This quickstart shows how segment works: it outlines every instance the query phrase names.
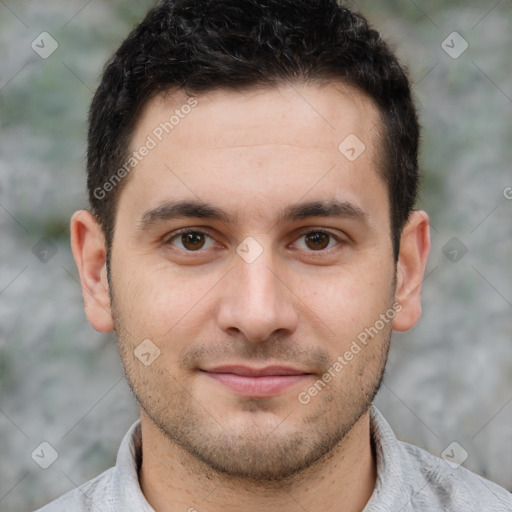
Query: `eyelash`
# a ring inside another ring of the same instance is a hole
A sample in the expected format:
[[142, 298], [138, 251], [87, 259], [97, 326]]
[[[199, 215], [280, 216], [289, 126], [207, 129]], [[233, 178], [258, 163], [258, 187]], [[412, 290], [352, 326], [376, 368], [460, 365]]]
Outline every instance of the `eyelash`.
[[[173, 245], [172, 241], [181, 236], [190, 233], [197, 234], [201, 234], [212, 239], [214, 238], [203, 230], [195, 228], [184, 228], [174, 233], [169, 237], [164, 239], [164, 245]], [[324, 229], [309, 229], [301, 233], [298, 238], [304, 237], [310, 234], [322, 233], [327, 235], [336, 241], [338, 245], [344, 242], [342, 238]], [[329, 248], [317, 250], [308, 250], [312, 254], [320, 254], [330, 252], [333, 248]], [[201, 249], [194, 251], [180, 248], [181, 251], [191, 254], [200, 254], [208, 249]]]

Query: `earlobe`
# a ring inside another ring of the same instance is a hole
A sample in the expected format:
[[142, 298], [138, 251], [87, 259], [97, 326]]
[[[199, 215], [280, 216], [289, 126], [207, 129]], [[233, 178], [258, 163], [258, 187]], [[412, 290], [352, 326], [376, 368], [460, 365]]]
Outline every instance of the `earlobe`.
[[86, 210], [81, 210], [74, 213], [70, 221], [71, 245], [73, 254], [80, 276], [86, 316], [95, 330], [102, 332], [109, 332], [113, 330], [113, 323], [106, 271], [106, 250], [103, 232], [92, 213]]
[[395, 300], [401, 304], [402, 308], [392, 322], [393, 329], [399, 331], [405, 331], [413, 327], [421, 317], [421, 288], [430, 247], [429, 219], [427, 214], [423, 211], [413, 211], [410, 216], [408, 221], [402, 232], [401, 239], [399, 257], [397, 264], [397, 272]]

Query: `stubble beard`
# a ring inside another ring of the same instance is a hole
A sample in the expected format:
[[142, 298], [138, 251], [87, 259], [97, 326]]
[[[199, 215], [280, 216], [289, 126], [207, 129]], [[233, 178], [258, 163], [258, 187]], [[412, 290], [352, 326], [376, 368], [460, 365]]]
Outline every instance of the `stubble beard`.
[[[288, 481], [312, 468], [317, 463], [330, 457], [338, 450], [343, 451], [343, 443], [354, 426], [368, 410], [382, 383], [391, 339], [391, 326], [387, 327], [376, 340], [372, 340], [356, 358], [362, 357], [358, 372], [354, 367], [348, 381], [344, 376], [345, 368], [307, 406], [296, 402], [292, 411], [279, 423], [271, 422], [266, 426], [257, 415], [268, 414], [269, 399], [252, 399], [247, 402], [243, 424], [235, 429], [216, 420], [214, 405], [202, 404], [163, 367], [145, 367], [133, 356], [134, 342], [122, 327], [124, 322], [116, 306], [112, 287], [110, 287], [112, 311], [121, 359], [128, 384], [143, 411], [176, 450], [183, 450], [188, 458], [197, 461], [197, 471], [212, 471], [220, 476], [241, 479], [250, 485], [267, 486]], [[304, 417], [300, 422], [294, 422], [297, 413]], [[250, 421], [253, 414], [256, 422]]]

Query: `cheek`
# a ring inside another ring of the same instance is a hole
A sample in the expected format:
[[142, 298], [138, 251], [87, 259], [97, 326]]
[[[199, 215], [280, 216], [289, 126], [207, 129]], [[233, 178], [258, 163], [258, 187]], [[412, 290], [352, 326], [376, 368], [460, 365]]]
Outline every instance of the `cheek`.
[[223, 275], [212, 274], [204, 274], [192, 276], [187, 270], [177, 272], [168, 268], [154, 268], [150, 271], [142, 272], [135, 270], [125, 278], [124, 289], [126, 320], [137, 334], [153, 339], [158, 343], [175, 343], [183, 342], [183, 336], [186, 332], [185, 340], [193, 339], [196, 333], [204, 324], [204, 320], [198, 321], [198, 315], [204, 315], [214, 296], [215, 285]]
[[299, 286], [302, 292], [297, 294], [303, 301], [303, 307], [307, 312], [309, 309], [312, 319], [315, 315], [318, 321], [323, 322], [322, 330], [329, 329], [335, 339], [352, 339], [362, 330], [374, 324], [389, 307], [392, 300], [392, 276], [389, 272], [353, 271], [344, 270], [322, 280], [311, 278], [302, 280]]

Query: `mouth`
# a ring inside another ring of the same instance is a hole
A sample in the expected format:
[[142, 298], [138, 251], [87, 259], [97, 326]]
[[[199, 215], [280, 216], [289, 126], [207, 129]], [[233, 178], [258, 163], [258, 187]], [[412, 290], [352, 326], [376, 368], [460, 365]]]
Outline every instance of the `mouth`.
[[239, 365], [232, 365], [230, 366], [221, 366], [208, 369], [201, 369], [205, 376], [241, 395], [254, 398], [262, 398], [276, 396], [296, 385], [300, 384], [304, 385], [305, 380], [310, 378], [312, 374], [299, 369], [283, 366], [269, 366], [261, 368], [257, 368]]

